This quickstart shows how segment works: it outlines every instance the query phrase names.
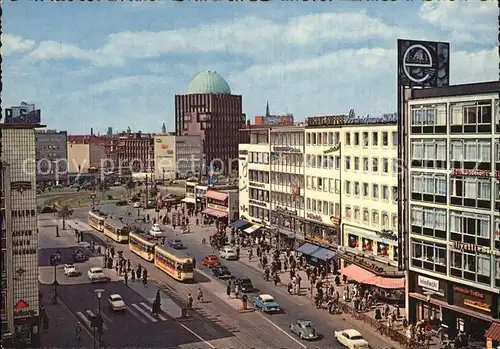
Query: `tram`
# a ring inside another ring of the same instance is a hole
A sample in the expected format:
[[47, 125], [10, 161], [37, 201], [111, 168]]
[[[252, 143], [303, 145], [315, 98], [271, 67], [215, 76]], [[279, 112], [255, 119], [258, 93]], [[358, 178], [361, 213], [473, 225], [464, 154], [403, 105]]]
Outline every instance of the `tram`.
[[94, 229], [100, 232], [104, 232], [104, 222], [106, 217], [104, 213], [103, 213], [98, 210], [90, 210], [88, 216], [88, 225]]
[[124, 243], [128, 242], [129, 238], [129, 229], [127, 225], [118, 220], [114, 219], [107, 219], [104, 223], [104, 234], [111, 239], [120, 243]]
[[155, 254], [154, 250], [157, 243], [157, 239], [147, 234], [138, 232], [131, 232], [129, 235], [129, 250], [136, 254], [145, 260], [149, 262], [153, 262]]
[[194, 276], [193, 273], [194, 267], [192, 258], [185, 253], [167, 247], [163, 247], [156, 245], [154, 249], [154, 265], [161, 270], [176, 280], [185, 282], [186, 281], [193, 280]]

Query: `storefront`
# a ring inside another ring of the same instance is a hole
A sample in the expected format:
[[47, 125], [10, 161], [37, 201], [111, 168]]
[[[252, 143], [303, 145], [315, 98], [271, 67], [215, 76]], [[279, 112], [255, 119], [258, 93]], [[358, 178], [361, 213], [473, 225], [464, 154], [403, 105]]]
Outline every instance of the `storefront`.
[[396, 233], [388, 230], [376, 231], [365, 229], [347, 224], [343, 224], [343, 228], [344, 246], [375, 256], [383, 260], [397, 261], [399, 255], [397, 237]]
[[274, 230], [277, 245], [283, 248], [288, 248], [286, 247], [294, 248], [298, 247], [304, 240], [305, 223], [304, 219], [298, 216], [297, 211], [290, 210], [285, 208], [277, 207], [271, 213], [271, 227], [273, 232]]
[[332, 269], [334, 269], [333, 264], [338, 265], [338, 258], [336, 252], [321, 246], [312, 243], [306, 242], [296, 249], [296, 251], [302, 254], [306, 259], [309, 264], [316, 266], [324, 265], [332, 263]]
[[440, 319], [443, 326], [446, 330], [449, 339], [454, 339], [460, 330], [478, 340], [484, 339], [485, 332], [489, 329], [494, 319], [498, 319], [498, 295], [496, 294], [474, 288], [428, 276], [410, 272], [409, 297], [409, 320], [414, 322], [419, 320]]
[[338, 246], [340, 239], [340, 231], [339, 226], [340, 220], [336, 217], [329, 217], [329, 224], [324, 224], [324, 219], [322, 215], [308, 212], [310, 213], [306, 213], [305, 226], [305, 240], [329, 246]]
[[202, 212], [202, 214], [209, 216], [218, 221], [224, 225], [229, 225], [230, 222], [228, 220], [229, 213], [228, 200], [229, 196], [225, 193], [212, 190], [208, 190], [205, 195], [206, 203], [206, 208]]
[[206, 204], [205, 195], [209, 187], [205, 186], [198, 185], [196, 186], [195, 187], [195, 200], [196, 210], [199, 212], [203, 211], [206, 207]]
[[185, 197], [180, 202], [185, 203], [188, 209], [195, 209], [196, 207], [196, 198], [195, 193], [196, 183], [190, 182], [186, 182], [185, 187]]

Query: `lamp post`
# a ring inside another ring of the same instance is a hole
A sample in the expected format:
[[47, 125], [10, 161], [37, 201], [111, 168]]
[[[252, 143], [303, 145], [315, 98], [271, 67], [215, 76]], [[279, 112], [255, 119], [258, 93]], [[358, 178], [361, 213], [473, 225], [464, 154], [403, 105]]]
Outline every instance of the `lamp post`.
[[59, 284], [57, 280], [57, 262], [59, 257], [60, 259], [60, 255], [57, 253], [52, 253], [50, 256], [50, 263], [54, 268], [54, 282], [53, 280], [54, 295], [52, 299], [52, 304], [57, 304], [58, 302], [58, 286]]
[[[102, 341], [102, 329], [103, 323], [101, 315], [101, 301], [102, 293], [106, 290], [102, 289], [95, 289], [94, 291], [96, 295], [98, 302], [98, 310], [97, 321], [99, 338], [98, 343], [98, 348], [100, 348]], [[95, 343], [95, 335], [94, 337], [94, 345]]]
[[165, 168], [162, 168], [162, 182], [164, 186], [165, 183]]

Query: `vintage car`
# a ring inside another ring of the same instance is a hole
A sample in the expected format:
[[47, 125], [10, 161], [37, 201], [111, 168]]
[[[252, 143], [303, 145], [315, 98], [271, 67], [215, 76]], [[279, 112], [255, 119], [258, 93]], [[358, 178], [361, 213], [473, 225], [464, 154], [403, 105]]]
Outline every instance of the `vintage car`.
[[212, 274], [216, 277], [220, 279], [228, 279], [232, 278], [232, 274], [231, 273], [227, 267], [222, 265], [218, 265], [220, 266], [216, 266], [212, 267]]
[[290, 331], [296, 335], [301, 339], [306, 340], [313, 340], [318, 339], [319, 335], [311, 321], [307, 320], [297, 320], [292, 324], [290, 326]]
[[219, 258], [215, 255], [207, 255], [209, 256], [205, 256], [201, 263], [203, 266], [207, 266], [211, 268], [211, 267], [215, 266], [220, 265], [220, 263]]
[[118, 294], [111, 294], [108, 299], [109, 308], [113, 311], [124, 311], [126, 308], [126, 306], [124, 302], [122, 297]]
[[281, 307], [280, 306], [274, 299], [271, 295], [267, 294], [261, 294], [259, 295], [254, 297], [253, 299], [253, 303], [255, 307], [255, 308], [259, 309], [263, 312], [277, 312], [281, 311]]
[[369, 345], [367, 341], [363, 338], [359, 331], [352, 329], [348, 329], [340, 331], [334, 331], [334, 335], [338, 342], [346, 347], [350, 349], [368, 349]]
[[82, 273], [72, 264], [65, 264], [64, 267], [64, 272], [66, 276], [70, 277], [77, 276], [78, 276]]

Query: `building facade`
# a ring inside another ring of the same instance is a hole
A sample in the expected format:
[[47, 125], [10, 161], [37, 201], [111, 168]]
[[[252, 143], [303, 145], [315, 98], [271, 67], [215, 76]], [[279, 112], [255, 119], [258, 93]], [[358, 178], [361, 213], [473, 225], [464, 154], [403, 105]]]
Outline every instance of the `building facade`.
[[[492, 82], [420, 90], [406, 91], [405, 117], [410, 121], [406, 131], [407, 148], [405, 162], [407, 169], [407, 201], [405, 224], [408, 231], [407, 250], [408, 280], [407, 301], [410, 321], [434, 317], [440, 319], [447, 329], [449, 338], [454, 338], [460, 329], [482, 340], [487, 329], [499, 325], [500, 257], [500, 113], [499, 104], [500, 82]], [[494, 340], [499, 341], [500, 337], [497, 333]]]
[[238, 131], [245, 126], [245, 116], [242, 111], [242, 95], [232, 95], [229, 85], [218, 73], [210, 71], [204, 71], [196, 75], [189, 84], [185, 95], [175, 95], [176, 135], [195, 135], [200, 137], [203, 144], [204, 168], [211, 166], [218, 172], [231, 173], [232, 170], [237, 170], [238, 143], [246, 143], [245, 134]]
[[1, 260], [5, 263], [7, 273], [6, 277], [7, 285], [2, 285], [2, 293], [6, 292], [6, 303], [7, 316], [5, 325], [2, 317], [2, 327], [12, 334], [14, 339], [28, 346], [39, 346], [39, 298], [38, 275], [38, 240], [36, 186], [36, 143], [35, 128], [40, 126], [40, 112], [32, 117], [16, 116], [7, 119], [1, 126], [2, 138], [2, 164], [8, 164], [2, 169], [3, 195], [4, 208], [2, 214], [4, 228], [1, 233], [5, 235], [5, 250]]
[[170, 180], [178, 178], [187, 178], [191, 176], [199, 176], [202, 157], [202, 142], [200, 136], [178, 136], [166, 134], [158, 134], [154, 136], [154, 152], [155, 178], [158, 180]]
[[53, 185], [67, 182], [68, 164], [67, 137], [67, 131], [45, 130], [40, 130], [36, 132], [36, 149], [37, 171], [37, 183], [42, 184]]
[[138, 173], [149, 173], [154, 172], [154, 138], [152, 134], [147, 134], [139, 132], [131, 133], [133, 132], [127, 132], [119, 134], [116, 148], [116, 156], [118, 163], [118, 168], [121, 174], [124, 170], [127, 174], [131, 172]]
[[67, 140], [68, 177], [73, 178], [77, 175], [86, 174], [90, 172], [97, 172], [106, 170], [110, 167], [110, 163], [107, 159], [106, 148], [102, 141], [95, 136], [77, 136], [69, 135]]

